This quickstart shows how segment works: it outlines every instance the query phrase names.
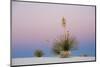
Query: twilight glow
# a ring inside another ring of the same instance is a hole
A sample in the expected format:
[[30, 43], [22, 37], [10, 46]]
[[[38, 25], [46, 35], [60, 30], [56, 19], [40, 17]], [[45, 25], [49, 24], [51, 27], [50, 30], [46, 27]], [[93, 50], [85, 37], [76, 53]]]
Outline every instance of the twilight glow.
[[46, 57], [50, 57], [54, 56], [52, 51], [51, 48], [53, 44], [53, 41], [58, 37], [63, 34], [63, 29], [61, 23], [62, 16], [63, 17], [65, 17], [67, 25], [67, 26], [66, 30], [70, 30], [69, 31], [72, 36], [75, 36], [79, 43], [78, 48], [78, 50], [72, 51], [72, 55], [74, 56], [78, 56], [82, 54], [86, 54], [90, 56], [95, 56], [95, 7], [93, 6], [84, 6], [70, 5], [66, 5], [48, 4], [36, 3], [18, 2], [12, 2], [12, 56], [13, 58], [26, 57], [32, 57], [34, 52], [36, 49], [40, 49], [44, 51]]

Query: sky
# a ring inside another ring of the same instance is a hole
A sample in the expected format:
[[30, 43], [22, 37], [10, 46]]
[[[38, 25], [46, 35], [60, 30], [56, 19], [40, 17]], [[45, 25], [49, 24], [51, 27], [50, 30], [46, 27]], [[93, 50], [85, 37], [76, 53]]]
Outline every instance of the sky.
[[95, 56], [95, 7], [93, 6], [87, 6], [69, 5], [53, 4], [39, 3], [35, 3], [21, 2], [17, 2], [13, 1], [12, 4], [12, 56], [13, 58], [28, 57], [34, 57], [34, 54], [35, 50], [39, 49], [44, 50], [42, 51], [46, 54], [43, 56], [50, 57], [54, 56], [52, 49], [53, 44], [55, 39], [57, 39], [62, 35], [64, 34], [64, 30], [61, 23], [62, 23], [62, 18], [63, 16], [66, 20], [66, 31], [69, 31], [71, 36], [73, 36], [77, 39], [78, 43], [78, 49], [74, 51], [72, 51], [72, 55], [74, 56], [78, 56], [84, 54], [86, 54], [90, 56]]

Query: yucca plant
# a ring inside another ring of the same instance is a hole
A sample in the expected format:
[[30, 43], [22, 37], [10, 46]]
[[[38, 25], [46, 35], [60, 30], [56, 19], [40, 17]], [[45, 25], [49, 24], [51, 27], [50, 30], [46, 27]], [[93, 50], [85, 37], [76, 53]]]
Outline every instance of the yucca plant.
[[45, 54], [41, 51], [43, 50], [36, 50], [34, 54], [36, 57], [41, 57]]
[[69, 57], [71, 52], [71, 50], [77, 49], [77, 42], [75, 38], [71, 37], [69, 39], [68, 37], [65, 41], [65, 39], [61, 39], [57, 41], [57, 39], [54, 43], [53, 48], [54, 53], [61, 56], [62, 57]]
[[60, 55], [60, 57], [64, 57], [62, 58], [66, 57], [69, 57], [70, 55], [71, 50], [74, 48], [76, 48], [76, 46], [77, 42], [75, 38], [74, 38], [69, 35], [69, 31], [66, 32], [66, 21], [64, 17], [62, 19], [62, 25], [64, 29], [64, 36], [65, 37], [61, 36], [63, 38], [59, 38], [61, 39], [55, 41], [54, 43], [53, 50], [55, 54]]

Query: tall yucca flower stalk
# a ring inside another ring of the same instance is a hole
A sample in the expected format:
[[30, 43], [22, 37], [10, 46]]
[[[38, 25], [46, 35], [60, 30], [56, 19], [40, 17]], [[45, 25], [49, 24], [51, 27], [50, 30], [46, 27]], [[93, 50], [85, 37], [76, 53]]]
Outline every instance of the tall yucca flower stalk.
[[64, 29], [64, 35], [66, 41], [66, 21], [64, 17], [62, 19], [62, 25]]

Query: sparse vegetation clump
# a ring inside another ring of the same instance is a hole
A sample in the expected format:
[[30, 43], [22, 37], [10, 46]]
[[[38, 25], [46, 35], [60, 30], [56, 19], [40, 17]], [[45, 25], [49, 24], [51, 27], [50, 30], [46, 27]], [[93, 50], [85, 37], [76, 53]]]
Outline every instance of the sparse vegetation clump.
[[36, 50], [34, 54], [36, 57], [41, 57], [45, 54], [41, 51], [43, 50]]
[[[65, 56], [64, 57], [68, 57], [70, 53], [70, 51], [77, 48], [77, 42], [75, 38], [69, 37], [71, 38], [67, 38], [65, 41], [65, 39], [61, 39], [57, 41], [55, 41], [53, 48], [54, 53], [58, 55], [61, 55], [61, 57]], [[64, 52], [64, 56], [63, 54]], [[65, 54], [66, 54], [67, 55], [65, 55]]]

